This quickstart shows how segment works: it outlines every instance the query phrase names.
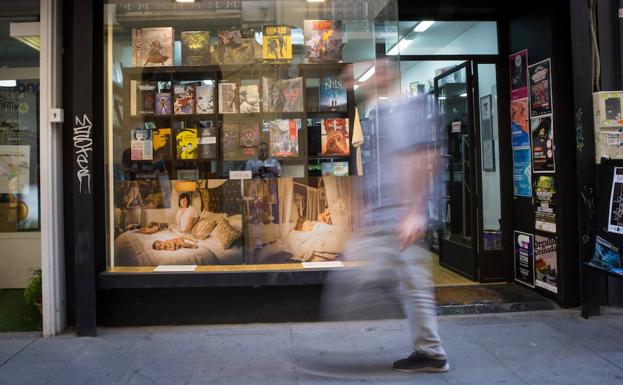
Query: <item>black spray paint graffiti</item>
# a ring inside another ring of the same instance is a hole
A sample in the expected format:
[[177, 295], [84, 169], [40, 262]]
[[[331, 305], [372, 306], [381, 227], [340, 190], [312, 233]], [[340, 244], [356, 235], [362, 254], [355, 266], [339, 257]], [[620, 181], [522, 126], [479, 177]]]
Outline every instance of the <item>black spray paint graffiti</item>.
[[592, 237], [592, 233], [593, 219], [595, 215], [595, 197], [594, 191], [592, 187], [584, 184], [581, 196], [585, 210], [584, 226], [586, 230], [584, 232], [582, 236], [582, 242], [585, 244], [589, 243]]
[[91, 194], [91, 182], [90, 159], [90, 154], [93, 150], [92, 146], [93, 142], [91, 135], [92, 123], [88, 116], [84, 114], [81, 120], [80, 116], [75, 116], [75, 122], [73, 132], [73, 141], [75, 153], [75, 160], [77, 168], [76, 175], [79, 186], [79, 190], [81, 194]]
[[581, 107], [580, 107], [576, 113], [576, 148], [578, 152], [582, 152], [585, 144], [584, 141], [583, 116], [583, 111]]

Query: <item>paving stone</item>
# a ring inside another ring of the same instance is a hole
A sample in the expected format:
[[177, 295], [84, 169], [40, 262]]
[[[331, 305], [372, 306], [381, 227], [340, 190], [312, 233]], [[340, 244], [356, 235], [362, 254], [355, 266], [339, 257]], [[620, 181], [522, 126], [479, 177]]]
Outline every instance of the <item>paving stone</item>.
[[5, 385], [24, 385], [45, 384], [52, 379], [64, 363], [59, 362], [30, 362], [26, 363], [20, 362], [15, 362], [12, 360], [0, 367], [0, 384]]
[[36, 339], [0, 339], [0, 364], [5, 362], [32, 343]]

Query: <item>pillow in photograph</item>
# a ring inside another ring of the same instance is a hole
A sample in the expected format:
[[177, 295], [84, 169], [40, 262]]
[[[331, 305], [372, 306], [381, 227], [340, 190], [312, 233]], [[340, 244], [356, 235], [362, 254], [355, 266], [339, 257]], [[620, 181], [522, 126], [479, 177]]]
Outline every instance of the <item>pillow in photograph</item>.
[[200, 219], [194, 226], [191, 233], [196, 238], [200, 240], [205, 240], [211, 233], [217, 225], [217, 221], [206, 219]]
[[226, 220], [222, 220], [217, 224], [216, 228], [212, 231], [211, 236], [215, 238], [221, 242], [224, 249], [230, 248], [233, 244], [240, 236], [242, 232], [233, 228]]

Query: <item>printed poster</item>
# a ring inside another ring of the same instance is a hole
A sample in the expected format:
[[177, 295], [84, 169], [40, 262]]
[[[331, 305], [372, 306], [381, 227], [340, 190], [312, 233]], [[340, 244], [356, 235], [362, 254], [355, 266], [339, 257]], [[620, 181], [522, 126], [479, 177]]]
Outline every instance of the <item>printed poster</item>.
[[511, 123], [512, 147], [515, 148], [530, 147], [530, 137], [529, 126], [530, 122], [529, 117], [529, 103], [527, 98], [511, 101]]
[[528, 50], [524, 50], [517, 53], [510, 55], [509, 60], [510, 69], [511, 95], [511, 101], [528, 97]]
[[30, 145], [0, 145], [0, 193], [7, 194], [27, 194], [29, 191], [30, 175]]
[[535, 259], [535, 286], [545, 289], [557, 294], [557, 244], [555, 238], [545, 237], [537, 235], [535, 237], [534, 251]]
[[551, 77], [551, 63], [550, 59], [548, 59], [528, 67], [530, 90], [530, 117], [552, 114], [552, 100]]
[[521, 149], [513, 149], [513, 170], [514, 192], [514, 196], [528, 197], [532, 197], [531, 168], [531, 157], [529, 148], [525, 148]]
[[610, 202], [609, 214], [608, 231], [612, 233], [623, 234], [623, 167], [616, 167], [614, 170]]
[[556, 194], [554, 180], [554, 176], [538, 176], [535, 182], [535, 197], [536, 201], [535, 224], [536, 231], [537, 230], [555, 234], [556, 232], [556, 219], [555, 206]]
[[553, 119], [552, 114], [531, 119], [532, 140], [531, 141], [532, 146], [533, 168], [534, 173], [555, 173], [554, 150], [554, 136]]
[[534, 239], [534, 235], [516, 231], [514, 231], [514, 244], [515, 266], [515, 280], [528, 286], [534, 287]]

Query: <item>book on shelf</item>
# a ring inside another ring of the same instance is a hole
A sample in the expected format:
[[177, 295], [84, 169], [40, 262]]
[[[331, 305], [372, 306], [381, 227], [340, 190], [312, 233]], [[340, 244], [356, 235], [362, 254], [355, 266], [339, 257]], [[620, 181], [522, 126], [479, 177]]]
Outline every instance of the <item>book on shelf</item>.
[[188, 160], [197, 159], [197, 129], [193, 127], [191, 128], [184, 127], [183, 122], [178, 122], [178, 127], [176, 130], [176, 158], [182, 160]]
[[168, 92], [156, 93], [155, 103], [156, 105], [155, 111], [156, 115], [171, 115], [172, 111], [171, 100], [171, 94]]
[[268, 122], [268, 127], [270, 134], [270, 150], [271, 156], [278, 157], [297, 157], [299, 152], [298, 134], [301, 127], [301, 119], [277, 119]]
[[205, 120], [207, 121], [200, 121], [198, 125], [198, 159], [218, 159], [218, 130], [213, 121]]
[[350, 153], [350, 143], [349, 120], [346, 118], [335, 118], [331, 119], [323, 119], [321, 123], [321, 135], [322, 149], [321, 154], [326, 155], [348, 156]]
[[255, 62], [255, 42], [253, 30], [243, 29], [230, 30], [218, 31], [218, 43], [217, 47], [219, 63], [224, 64], [249, 64]]
[[260, 105], [259, 84], [254, 80], [252, 84], [248, 81], [243, 81], [240, 87], [239, 95], [240, 105], [239, 113], [260, 113]]
[[320, 98], [319, 103], [320, 111], [330, 112], [339, 111], [347, 111], [347, 92], [343, 78], [338, 75], [327, 75], [322, 77], [320, 84]]
[[327, 20], [304, 20], [305, 61], [310, 63], [319, 62], [338, 62], [342, 60], [343, 36], [341, 21]]
[[235, 160], [240, 159], [241, 155], [240, 150], [240, 124], [232, 122], [225, 122], [223, 125], [222, 135], [223, 135], [222, 143], [223, 149], [223, 158], [226, 160]]
[[325, 162], [321, 163], [321, 172], [322, 176], [349, 176], [349, 167], [348, 162], [340, 161], [338, 162]]
[[293, 57], [292, 52], [292, 41], [291, 28], [284, 25], [265, 25], [263, 29], [262, 49], [264, 61], [275, 63], [287, 63], [291, 61]]
[[197, 86], [195, 90], [196, 94], [196, 104], [195, 106], [197, 114], [210, 114], [214, 113], [214, 87], [213, 83], [209, 84], [204, 84]]
[[143, 115], [155, 114], [155, 109], [157, 89], [157, 84], [153, 82], [137, 82], [137, 96], [138, 114]]
[[210, 31], [183, 31], [181, 34], [181, 55], [182, 57], [181, 64], [185, 66], [191, 66], [210, 65]]
[[173, 46], [174, 32], [172, 27], [159, 27], [157, 28], [134, 28], [132, 31], [132, 55], [134, 67], [148, 67], [173, 66]]
[[178, 115], [189, 114], [195, 114], [195, 86], [188, 84], [174, 84], [174, 114]]
[[153, 154], [154, 160], [158, 160], [169, 161], [172, 159], [172, 137], [171, 128], [158, 128], [153, 130]]
[[264, 112], [304, 112], [303, 95], [303, 78], [299, 77], [291, 79], [274, 79], [267, 77], [263, 77], [262, 81], [263, 95], [263, 108]]
[[199, 170], [197, 169], [179, 169], [177, 170], [176, 171], [176, 179], [178, 180], [182, 180], [197, 181], [199, 178]]
[[136, 161], [153, 160], [152, 135], [152, 130], [144, 128], [137, 128], [131, 130], [131, 141], [130, 145], [131, 151], [131, 160]]
[[233, 82], [222, 82], [218, 84], [219, 96], [219, 113], [224, 114], [234, 113], [238, 113], [238, 88], [238, 84]]
[[260, 139], [259, 124], [257, 121], [245, 121], [240, 124], [240, 140], [241, 154], [246, 158], [255, 158], [257, 155], [257, 148], [259, 144]]

